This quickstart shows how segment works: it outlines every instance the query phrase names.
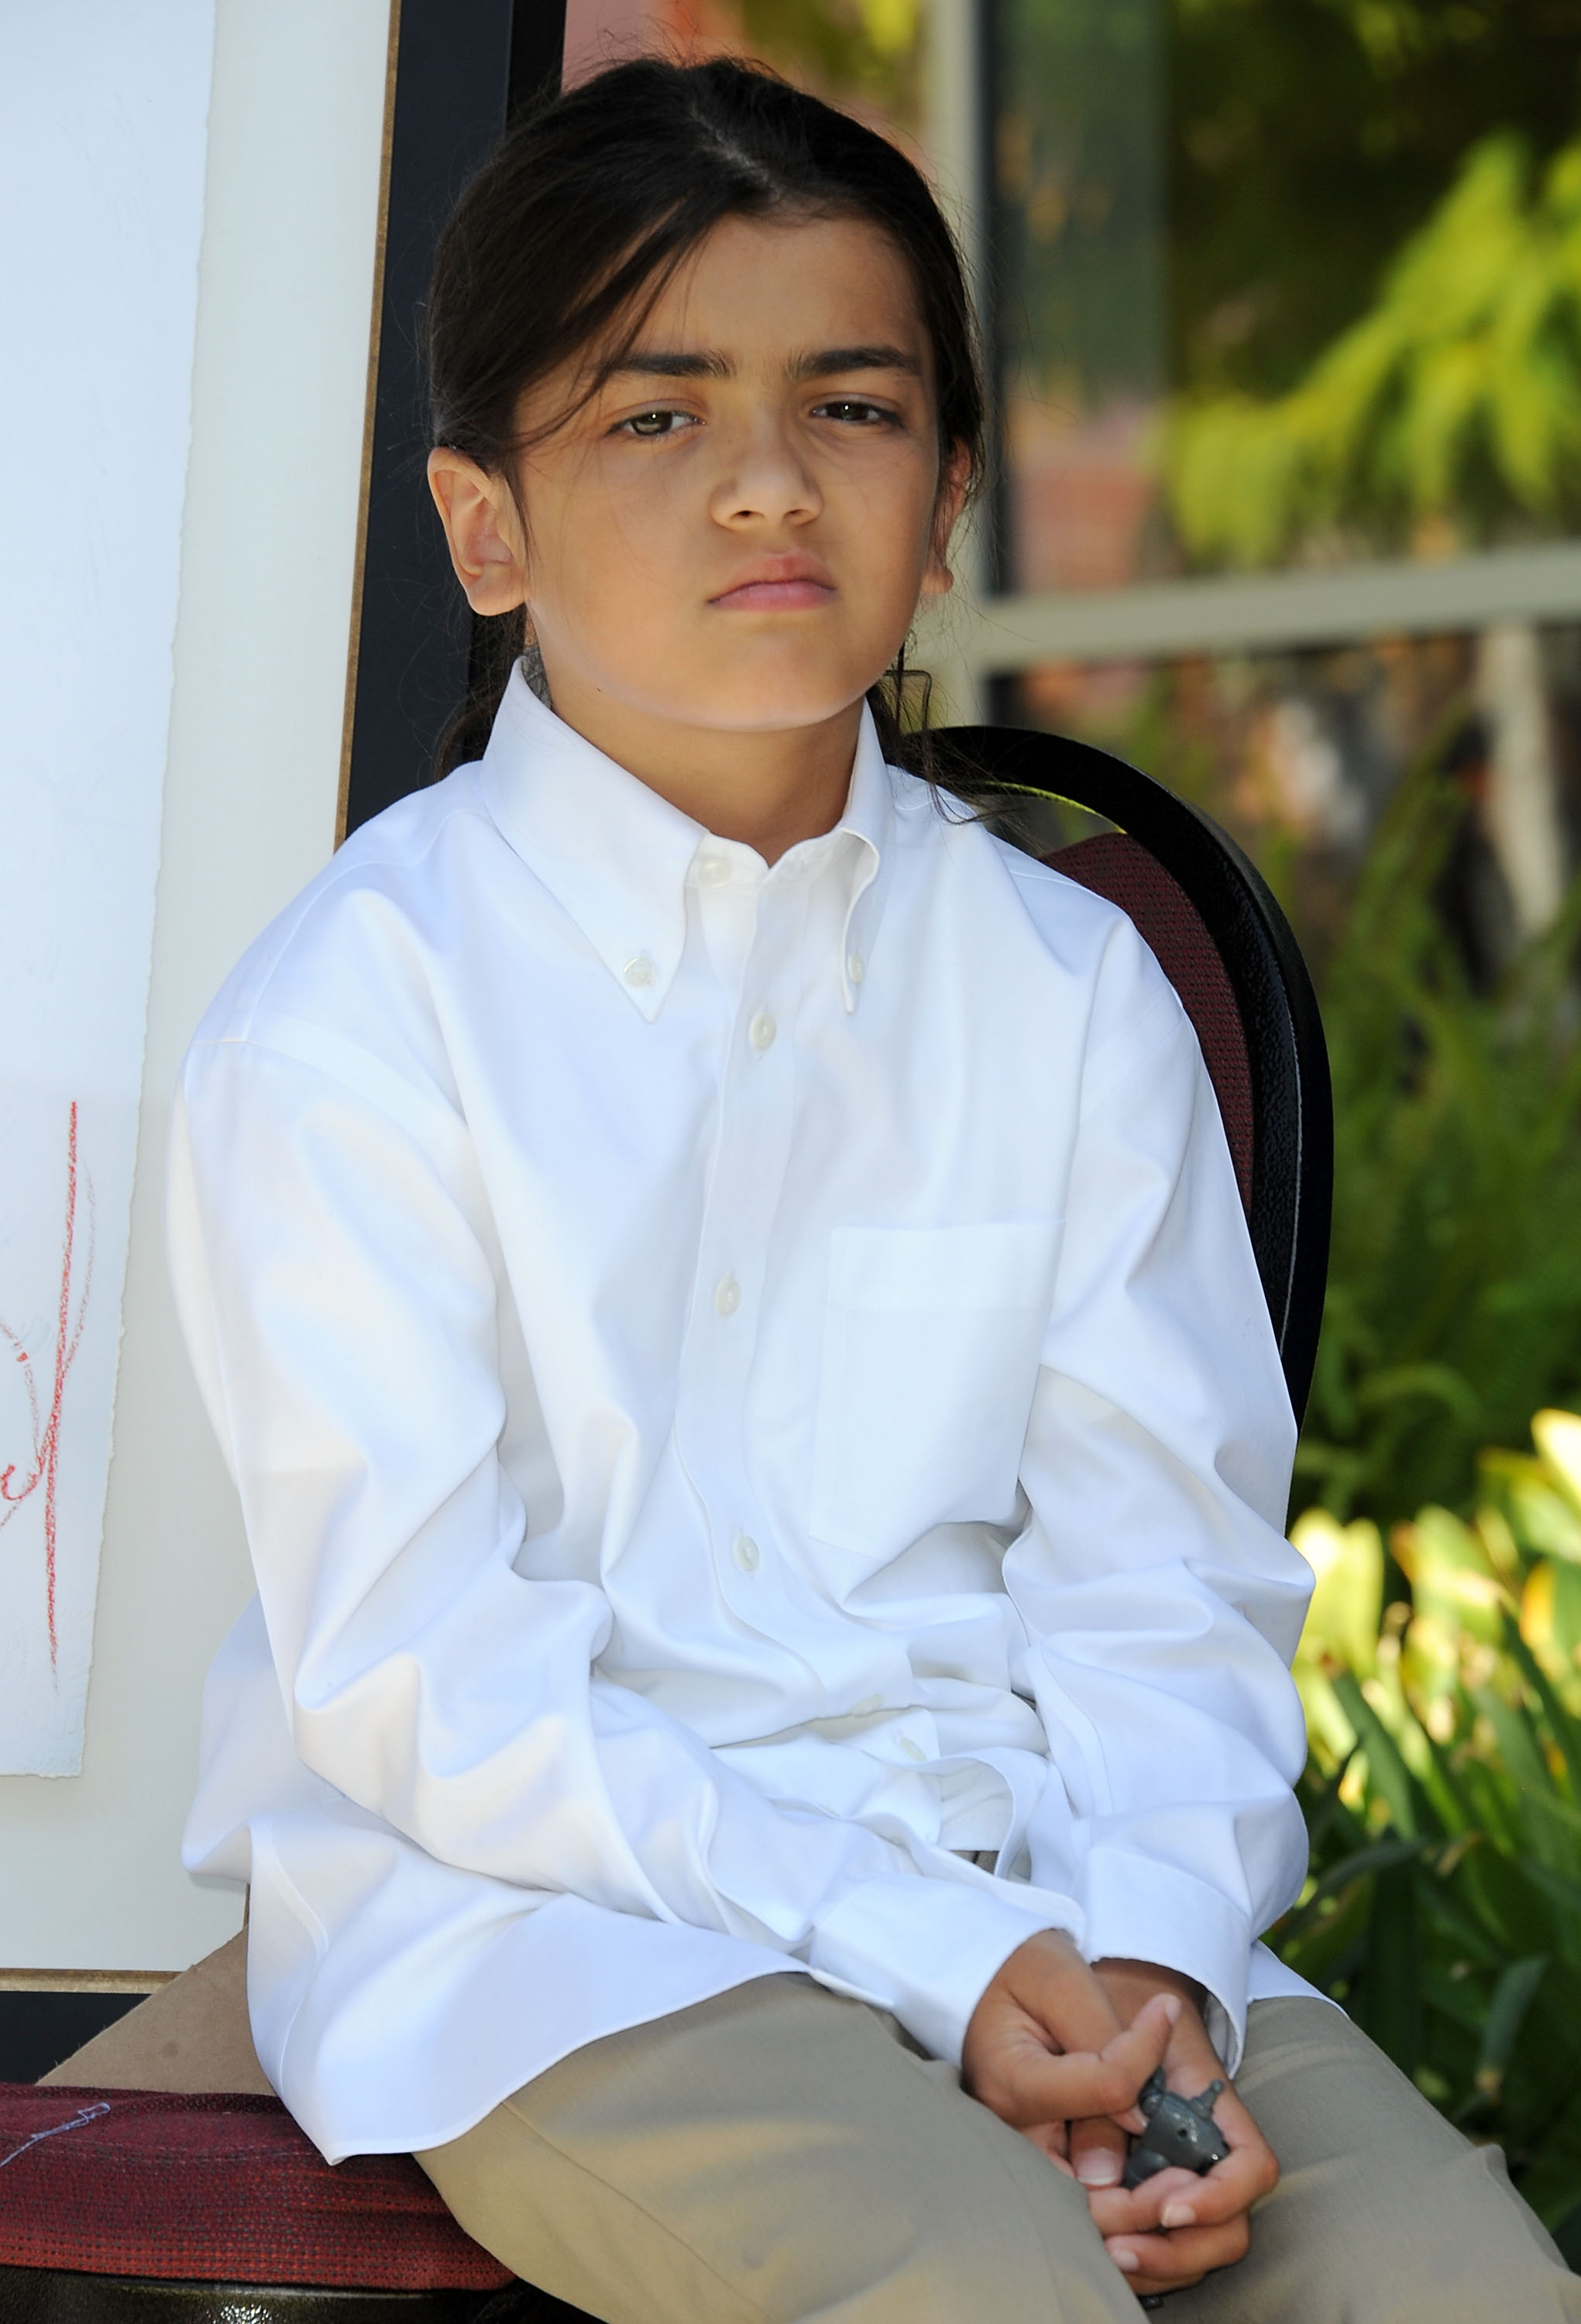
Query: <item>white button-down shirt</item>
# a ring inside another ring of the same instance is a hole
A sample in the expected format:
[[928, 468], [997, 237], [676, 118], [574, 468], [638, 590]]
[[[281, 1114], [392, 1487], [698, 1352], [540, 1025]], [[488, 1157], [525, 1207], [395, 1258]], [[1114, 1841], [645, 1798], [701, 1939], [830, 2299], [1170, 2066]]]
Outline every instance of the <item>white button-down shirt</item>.
[[170, 1204], [174, 1277], [196, 1368], [242, 1499], [259, 1589], [212, 1670], [188, 1865], [252, 1881], [249, 1993], [260, 2058], [290, 2107], [328, 2156], [442, 2144], [574, 2047], [772, 1971], [800, 1970], [878, 2002], [949, 2060], [991, 1974], [1036, 1927], [1065, 1928], [1088, 1952], [1167, 1962], [1206, 1984], [1233, 2050], [1251, 1992], [1299, 1989], [1253, 1941], [1302, 1880], [1301, 1714], [1288, 1673], [1310, 1577], [1281, 1533], [1294, 1430], [1212, 1091], [1176, 997], [1122, 914], [941, 807], [863, 729], [842, 821], [776, 862], [703, 830], [556, 720], [515, 678], [484, 758], [366, 825], [239, 964], [193, 1043], [177, 1108]]

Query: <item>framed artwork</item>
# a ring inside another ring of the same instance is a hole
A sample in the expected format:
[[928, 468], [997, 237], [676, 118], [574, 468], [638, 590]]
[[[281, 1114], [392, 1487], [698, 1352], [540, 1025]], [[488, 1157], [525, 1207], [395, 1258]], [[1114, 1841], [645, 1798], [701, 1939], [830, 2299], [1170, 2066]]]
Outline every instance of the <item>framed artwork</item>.
[[204, 203], [215, 0], [159, 0], [110, 11], [90, 0], [61, 0], [0, 17], [0, 225], [7, 313], [25, 318], [33, 359], [9, 358], [0, 373], [0, 429], [8, 447], [7, 512], [14, 543], [0, 576], [0, 1773], [69, 1775], [79, 1769], [120, 1337], [170, 712]]

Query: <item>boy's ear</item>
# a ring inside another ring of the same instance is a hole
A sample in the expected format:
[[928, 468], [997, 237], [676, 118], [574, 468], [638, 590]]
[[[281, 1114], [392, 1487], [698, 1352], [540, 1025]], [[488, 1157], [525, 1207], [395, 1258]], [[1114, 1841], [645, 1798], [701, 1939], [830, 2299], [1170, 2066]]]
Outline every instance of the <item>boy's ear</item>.
[[971, 457], [967, 445], [957, 442], [944, 466], [933, 518], [928, 555], [920, 591], [924, 598], [944, 595], [953, 586], [953, 575], [946, 560], [951, 536], [964, 509], [971, 477]]
[[446, 532], [454, 567], [474, 613], [497, 615], [522, 605], [526, 593], [525, 555], [516, 511], [506, 479], [489, 475], [467, 456], [441, 447], [429, 453], [427, 477]]

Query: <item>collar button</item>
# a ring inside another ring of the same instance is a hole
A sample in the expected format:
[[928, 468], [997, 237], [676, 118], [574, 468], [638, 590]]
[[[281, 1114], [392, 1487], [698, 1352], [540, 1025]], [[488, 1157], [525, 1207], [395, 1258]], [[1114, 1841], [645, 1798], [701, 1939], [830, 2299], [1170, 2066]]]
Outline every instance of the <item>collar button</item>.
[[645, 989], [653, 983], [656, 973], [652, 958], [645, 953], [635, 955], [626, 962], [622, 973], [624, 980], [634, 990]]

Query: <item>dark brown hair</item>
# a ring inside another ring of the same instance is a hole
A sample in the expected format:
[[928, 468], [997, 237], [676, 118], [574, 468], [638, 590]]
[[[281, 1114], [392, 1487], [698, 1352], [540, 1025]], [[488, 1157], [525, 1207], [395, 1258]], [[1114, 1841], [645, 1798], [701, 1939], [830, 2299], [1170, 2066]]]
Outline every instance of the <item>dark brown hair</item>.
[[[984, 401], [970, 304], [952, 236], [923, 176], [897, 148], [855, 120], [757, 67], [722, 59], [689, 66], [651, 58], [620, 64], [543, 105], [519, 123], [464, 192], [440, 240], [426, 316], [433, 443], [464, 453], [488, 473], [510, 475], [524, 448], [518, 422], [523, 394], [602, 342], [628, 345], [676, 268], [725, 217], [845, 217], [866, 220], [887, 235], [909, 264], [932, 352], [942, 467], [957, 444], [967, 448], [974, 483], [982, 461]], [[525, 633], [520, 611], [475, 622], [468, 698], [440, 744], [437, 775], [480, 753]], [[900, 712], [908, 677], [900, 662], [869, 696], [888, 754], [927, 772], [925, 733], [902, 734]]]

